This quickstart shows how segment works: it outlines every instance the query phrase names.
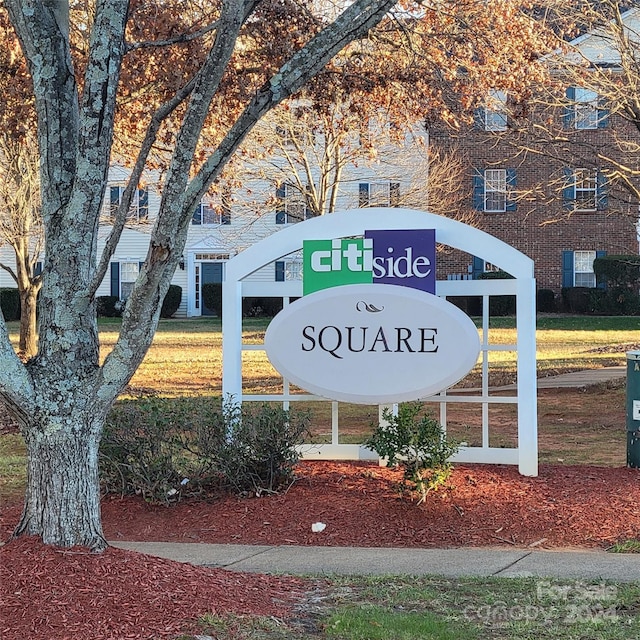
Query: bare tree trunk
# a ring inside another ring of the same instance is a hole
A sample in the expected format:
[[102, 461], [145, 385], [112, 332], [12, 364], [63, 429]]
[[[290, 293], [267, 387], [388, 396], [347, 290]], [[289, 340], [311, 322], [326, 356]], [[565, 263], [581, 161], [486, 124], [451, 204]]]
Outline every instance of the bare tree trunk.
[[19, 353], [25, 360], [34, 356], [37, 352], [37, 316], [36, 312], [37, 302], [37, 294], [39, 289], [30, 288], [20, 290], [21, 313], [20, 318]]
[[44, 543], [65, 547], [81, 545], [98, 552], [107, 546], [101, 526], [98, 464], [99, 430], [102, 426], [93, 416], [90, 420], [85, 415], [85, 424], [78, 424], [79, 415], [77, 411], [72, 415], [51, 417], [38, 423], [37, 419], [24, 431], [28, 454], [28, 473], [23, 514], [13, 535], [40, 535]]

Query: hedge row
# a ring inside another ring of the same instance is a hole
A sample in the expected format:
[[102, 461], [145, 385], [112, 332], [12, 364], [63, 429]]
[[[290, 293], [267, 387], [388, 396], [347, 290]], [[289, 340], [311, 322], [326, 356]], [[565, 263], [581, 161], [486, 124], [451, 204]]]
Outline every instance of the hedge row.
[[0, 288], [0, 307], [2, 310], [3, 315], [6, 321], [15, 321], [20, 319], [20, 301], [18, 289], [14, 288]]
[[[100, 296], [96, 298], [97, 313], [98, 317], [119, 317], [122, 311], [121, 302], [118, 296]], [[171, 284], [162, 305], [161, 312], [161, 318], [171, 318], [176, 312], [181, 304], [182, 294], [182, 287]]]

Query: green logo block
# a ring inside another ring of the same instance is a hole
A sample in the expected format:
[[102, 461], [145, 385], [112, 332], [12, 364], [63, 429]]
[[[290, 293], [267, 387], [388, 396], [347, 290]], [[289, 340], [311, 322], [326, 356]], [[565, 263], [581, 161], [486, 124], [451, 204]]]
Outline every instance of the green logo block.
[[373, 282], [373, 240], [366, 238], [355, 238], [351, 239], [315, 240], [303, 241], [303, 294], [305, 295], [324, 289], [337, 286], [352, 284], [364, 284]]

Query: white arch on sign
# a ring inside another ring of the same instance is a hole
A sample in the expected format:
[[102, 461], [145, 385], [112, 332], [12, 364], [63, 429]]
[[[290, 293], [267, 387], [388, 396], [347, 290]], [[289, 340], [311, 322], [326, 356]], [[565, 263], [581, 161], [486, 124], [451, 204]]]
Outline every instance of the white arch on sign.
[[[333, 213], [286, 227], [244, 250], [227, 263], [223, 288], [223, 395], [239, 402], [261, 398], [242, 395], [242, 298], [246, 296], [301, 296], [302, 288], [299, 282], [247, 282], [247, 278], [266, 265], [301, 249], [304, 240], [341, 238], [361, 235], [367, 230], [436, 229], [436, 243], [447, 245], [483, 259], [512, 275], [514, 280], [437, 281], [436, 295], [447, 296], [479, 295], [484, 297], [483, 335], [482, 388], [479, 395], [452, 395], [445, 392], [427, 400], [440, 403], [442, 417], [446, 423], [446, 404], [452, 402], [480, 402], [483, 408], [482, 447], [463, 447], [454, 460], [462, 462], [517, 464], [521, 474], [531, 476], [538, 475], [538, 464], [535, 335], [535, 290], [534, 265], [531, 259], [511, 246], [485, 232], [454, 220], [428, 212], [395, 208], [367, 208]], [[516, 295], [517, 345], [488, 345], [488, 300], [491, 295]], [[517, 351], [517, 398], [489, 395], [488, 380], [488, 351], [506, 348]], [[489, 446], [488, 406], [492, 403], [510, 403], [517, 402], [518, 424], [518, 446], [514, 449], [493, 448]], [[356, 445], [336, 445], [330, 457], [361, 457], [365, 452]], [[301, 399], [284, 393], [281, 397], [263, 396], [264, 400], [280, 399], [285, 401]]]

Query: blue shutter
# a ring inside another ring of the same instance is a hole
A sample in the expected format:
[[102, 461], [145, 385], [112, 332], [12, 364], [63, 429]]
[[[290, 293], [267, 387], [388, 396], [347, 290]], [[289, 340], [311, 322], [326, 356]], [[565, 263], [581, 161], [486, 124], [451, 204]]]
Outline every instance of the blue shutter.
[[485, 261], [481, 258], [474, 256], [472, 258], [472, 277], [474, 280], [477, 279], [480, 274], [484, 273], [485, 265]]
[[202, 208], [200, 203], [198, 203], [193, 212], [192, 217], [191, 224], [194, 225], [202, 225]]
[[38, 260], [35, 264], [34, 269], [33, 276], [36, 277], [42, 274], [42, 262]]
[[607, 105], [606, 99], [601, 98], [599, 102], [598, 111], [598, 128], [607, 128], [609, 125], [609, 119], [610, 113], [609, 109]]
[[484, 191], [485, 187], [484, 172], [478, 169], [474, 169], [473, 182], [473, 209], [477, 211], [484, 211]]
[[575, 201], [575, 175], [573, 170], [569, 168], [564, 168], [563, 170], [565, 181], [565, 185], [562, 192], [563, 202], [563, 208], [573, 208]]
[[601, 211], [607, 209], [608, 205], [608, 183], [606, 175], [602, 172], [598, 170], [597, 175], [596, 205], [597, 210]]
[[[596, 275], [596, 287], [602, 289], [606, 289], [607, 287], [607, 283], [605, 279], [599, 280], [598, 279]], [[607, 252], [603, 250], [597, 250], [596, 253], [596, 259], [605, 257], [607, 254]]]
[[116, 208], [119, 206], [120, 202], [121, 191], [119, 186], [110, 186], [110, 205], [112, 208]]
[[230, 225], [231, 223], [231, 209], [225, 205], [221, 214], [221, 224], [224, 225]]
[[370, 199], [369, 194], [369, 183], [359, 183], [359, 189], [358, 193], [359, 203], [359, 207], [368, 207]]
[[562, 287], [574, 287], [574, 251], [562, 251]]
[[148, 195], [149, 197], [148, 189], [144, 188], [138, 190], [138, 214], [139, 220], [146, 220], [148, 217]]
[[112, 262], [110, 266], [110, 283], [111, 295], [119, 298], [120, 294], [119, 286], [120, 282], [119, 277], [119, 262]]
[[391, 182], [390, 185], [390, 207], [397, 207], [400, 202], [400, 182]]
[[564, 106], [563, 117], [563, 122], [564, 128], [570, 129], [575, 127], [575, 87], [572, 86], [567, 88], [565, 93], [568, 103]]
[[280, 282], [285, 282], [285, 265], [284, 261], [275, 261], [275, 281]]
[[474, 129], [479, 130], [486, 130], [486, 107], [479, 107], [474, 110], [473, 117], [473, 125]]
[[284, 184], [279, 184], [276, 190], [276, 197], [278, 201], [276, 212], [276, 224], [285, 224], [286, 220], [285, 201], [286, 193]]
[[515, 191], [517, 184], [516, 169], [506, 169], [507, 198], [506, 203], [506, 211], [516, 211], [517, 205], [515, 198], [510, 200], [510, 196], [515, 193]]

